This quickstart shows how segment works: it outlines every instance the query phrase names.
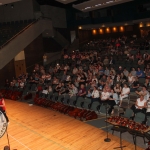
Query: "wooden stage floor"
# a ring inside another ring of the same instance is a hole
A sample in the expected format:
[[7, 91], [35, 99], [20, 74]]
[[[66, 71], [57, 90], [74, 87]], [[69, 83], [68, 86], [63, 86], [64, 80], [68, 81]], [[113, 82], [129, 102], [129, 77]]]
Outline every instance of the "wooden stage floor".
[[[119, 146], [119, 138], [114, 136], [110, 134], [111, 142], [107, 143], [104, 142], [104, 138], [106, 137], [106, 132], [100, 129], [94, 127], [70, 117], [51, 110], [36, 106], [29, 106], [28, 104], [16, 101], [6, 100], [7, 113], [11, 122], [8, 126], [8, 133], [10, 142], [11, 150], [113, 150], [113, 148]], [[3, 150], [3, 146], [7, 145], [7, 133], [0, 140], [0, 150]], [[124, 141], [123, 140], [123, 144], [127, 146], [124, 150], [134, 150], [134, 145], [128, 142]], [[137, 148], [138, 150], [142, 150], [141, 148]]]

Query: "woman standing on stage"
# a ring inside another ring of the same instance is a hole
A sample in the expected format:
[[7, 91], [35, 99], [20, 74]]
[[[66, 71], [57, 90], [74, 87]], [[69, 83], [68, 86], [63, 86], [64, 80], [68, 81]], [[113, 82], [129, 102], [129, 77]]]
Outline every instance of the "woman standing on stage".
[[4, 115], [8, 124], [9, 120], [6, 114], [6, 108], [5, 104], [4, 99], [1, 93], [0, 94], [0, 112], [1, 110]]

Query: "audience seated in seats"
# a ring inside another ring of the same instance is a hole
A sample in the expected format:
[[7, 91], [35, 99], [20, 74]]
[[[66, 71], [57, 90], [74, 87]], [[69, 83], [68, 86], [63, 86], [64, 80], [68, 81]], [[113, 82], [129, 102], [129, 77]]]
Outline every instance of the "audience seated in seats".
[[144, 86], [145, 84], [146, 88], [148, 88], [150, 84], [149, 85], [150, 82], [148, 78], [146, 78], [145, 81]]
[[86, 97], [89, 98], [93, 97], [92, 96], [92, 90], [90, 88], [87, 92], [87, 93]]
[[144, 65], [144, 61], [143, 58], [140, 58], [138, 61], [138, 65]]
[[77, 96], [80, 97], [85, 97], [86, 95], [86, 90], [84, 84], [81, 84], [79, 89], [78, 92]]
[[107, 103], [108, 100], [110, 96], [110, 93], [104, 88], [103, 87], [103, 91], [102, 91], [100, 99], [101, 103]]
[[123, 73], [122, 65], [121, 67], [120, 65], [117, 71], [117, 74], [121, 75], [119, 74]]
[[54, 70], [52, 67], [52, 66], [49, 67], [49, 72], [51, 75], [52, 77]]
[[19, 87], [22, 92], [23, 90], [25, 85], [24, 80], [25, 79], [22, 79], [19, 84]]
[[136, 55], [136, 59], [138, 59], [138, 60], [142, 58], [142, 56], [140, 52], [139, 51]]
[[145, 70], [146, 74], [146, 79], [150, 79], [150, 69], [147, 69]]
[[146, 107], [146, 111], [145, 122], [146, 124], [147, 118], [148, 117], [150, 117], [150, 96], [146, 104], [146, 105], [145, 109]]
[[147, 100], [145, 99], [143, 95], [140, 95], [140, 98], [137, 99], [135, 104], [133, 105], [132, 105], [131, 109], [133, 110], [134, 114], [134, 115], [139, 112], [145, 113], [146, 111]]
[[99, 91], [98, 91], [96, 86], [94, 86], [93, 91], [91, 94], [91, 103], [95, 102], [96, 101], [100, 101], [100, 96]]
[[48, 87], [48, 93], [53, 92], [52, 86], [50, 84]]
[[103, 64], [106, 66], [110, 65], [109, 64], [109, 60], [107, 56], [106, 56], [104, 60], [103, 59]]
[[129, 73], [127, 77], [128, 79], [127, 80], [130, 87], [134, 81], [134, 75], [133, 77], [131, 73]]
[[48, 96], [48, 89], [49, 88], [45, 87], [42, 92], [40, 96], [42, 97], [44, 94], [46, 99]]
[[78, 72], [78, 69], [75, 65], [72, 72], [75, 76]]
[[124, 84], [124, 88], [123, 86], [120, 96], [120, 107], [122, 104], [122, 100], [127, 97], [129, 96], [130, 90], [130, 88], [126, 85], [128, 84]]
[[51, 77], [50, 73], [46, 73], [45, 80], [46, 85], [47, 84], [50, 83], [51, 79]]
[[59, 93], [60, 90], [62, 85], [62, 82], [61, 82], [57, 85], [56, 86], [54, 90], [54, 93], [57, 92]]
[[138, 93], [139, 96], [143, 95], [145, 100], [148, 100], [149, 96], [149, 92], [147, 90], [145, 86], [143, 86], [141, 91], [135, 91], [137, 95]]
[[71, 88], [69, 89], [69, 93], [70, 97], [75, 96], [77, 95], [78, 91], [77, 87], [72, 83], [71, 84]]
[[137, 73], [134, 67], [133, 66], [131, 73], [131, 75], [135, 77], [137, 74]]
[[119, 98], [117, 93], [112, 89], [110, 95], [110, 96], [108, 100], [108, 104], [110, 105], [109, 111], [108, 109], [108, 113], [109, 115], [114, 114], [114, 107], [117, 103], [118, 105], [118, 102]]
[[108, 68], [107, 66], [104, 72], [105, 75], [108, 76], [110, 75], [110, 70]]
[[133, 92], [137, 91], [137, 90], [139, 87], [140, 86], [138, 81], [138, 77], [133, 77], [133, 82], [130, 86], [130, 91]]
[[58, 93], [60, 94], [58, 95], [62, 95], [68, 93], [69, 91], [63, 82], [61, 83], [61, 87]]
[[122, 88], [118, 82], [114, 87], [114, 92], [118, 94], [119, 96], [121, 94]]
[[[125, 36], [121, 36], [123, 37], [117, 38], [98, 39], [89, 42], [89, 44], [85, 44], [81, 50], [68, 53], [67, 51], [63, 54], [61, 59], [58, 61], [60, 64], [55, 63], [53, 62], [49, 65], [45, 67], [36, 63], [33, 72], [26, 74], [22, 74], [17, 78], [13, 78], [9, 84], [9, 81], [5, 82], [5, 88], [8, 89], [23, 90], [28, 89], [28, 93], [30, 90], [34, 90], [32, 87], [36, 86], [36, 88], [41, 87], [38, 93], [44, 92], [46, 89], [48, 93], [52, 92], [56, 92], [60, 95], [67, 93], [71, 96], [82, 97], [89, 97], [93, 101], [100, 99], [100, 103], [106, 102], [110, 105], [109, 114], [113, 113], [114, 105], [116, 105], [118, 101], [117, 95], [120, 101], [120, 106], [122, 103], [122, 99], [128, 97], [130, 91], [139, 95], [144, 95], [144, 99], [148, 101], [149, 93], [147, 90], [143, 89], [139, 93], [137, 89], [141, 88], [141, 81], [148, 89], [149, 85], [150, 71], [149, 63], [150, 59], [150, 55], [148, 50], [143, 52], [138, 50], [141, 47], [135, 46], [136, 39], [129, 38]], [[150, 43], [147, 44], [141, 44], [145, 47], [150, 47]], [[137, 66], [141, 66], [136, 71]], [[145, 78], [146, 75], [146, 80], [139, 78]], [[128, 68], [132, 68], [131, 70]], [[129, 85], [129, 87], [126, 86]]]
[[136, 76], [139, 78], [144, 78], [145, 76], [144, 72], [138, 67], [137, 69]]
[[125, 68], [124, 67], [123, 74], [125, 77], [126, 79], [128, 77], [129, 73], [129, 71]]
[[55, 77], [53, 79], [52, 85], [58, 85], [59, 84], [59, 80]]

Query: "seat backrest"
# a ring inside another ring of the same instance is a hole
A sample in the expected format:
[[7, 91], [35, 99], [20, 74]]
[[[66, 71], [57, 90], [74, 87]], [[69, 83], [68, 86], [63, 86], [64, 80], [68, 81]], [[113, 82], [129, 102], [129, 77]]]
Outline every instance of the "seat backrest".
[[53, 95], [53, 92], [50, 92], [48, 95], [47, 99], [51, 100]]
[[86, 109], [89, 109], [89, 105], [91, 104], [91, 99], [89, 98], [85, 98], [83, 107]]
[[145, 119], [145, 114], [140, 112], [136, 114], [134, 120], [135, 122], [142, 123]]
[[78, 97], [76, 104], [77, 107], [81, 107], [81, 103], [85, 101], [86, 100], [82, 97]]
[[133, 113], [133, 110], [129, 108], [127, 108], [123, 116], [126, 118], [128, 118], [132, 117]]
[[100, 112], [105, 114], [107, 110], [107, 106], [102, 104], [100, 107]]
[[74, 102], [76, 101], [76, 96], [72, 96], [70, 99], [69, 105], [70, 104], [72, 106], [74, 106]]
[[64, 95], [59, 95], [58, 98], [58, 102], [62, 102], [63, 98], [64, 100]]
[[52, 99], [54, 101], [58, 100], [58, 93], [54, 93]]
[[96, 111], [98, 111], [98, 109], [97, 109], [100, 105], [100, 103], [96, 101], [94, 102], [93, 102], [90, 109]]
[[66, 106], [68, 103], [68, 99], [69, 101], [70, 97], [68, 94], [65, 94], [64, 97], [64, 101], [63, 102]]
[[147, 117], [147, 124], [146, 122], [147, 126], [150, 126], [150, 117]]

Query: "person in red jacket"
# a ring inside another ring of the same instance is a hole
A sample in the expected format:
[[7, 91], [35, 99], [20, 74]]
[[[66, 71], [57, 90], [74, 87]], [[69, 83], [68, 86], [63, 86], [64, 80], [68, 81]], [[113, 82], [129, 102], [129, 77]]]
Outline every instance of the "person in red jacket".
[[6, 119], [7, 123], [9, 123], [9, 120], [6, 114], [6, 108], [4, 99], [1, 93], [0, 94], [0, 110], [4, 115]]

